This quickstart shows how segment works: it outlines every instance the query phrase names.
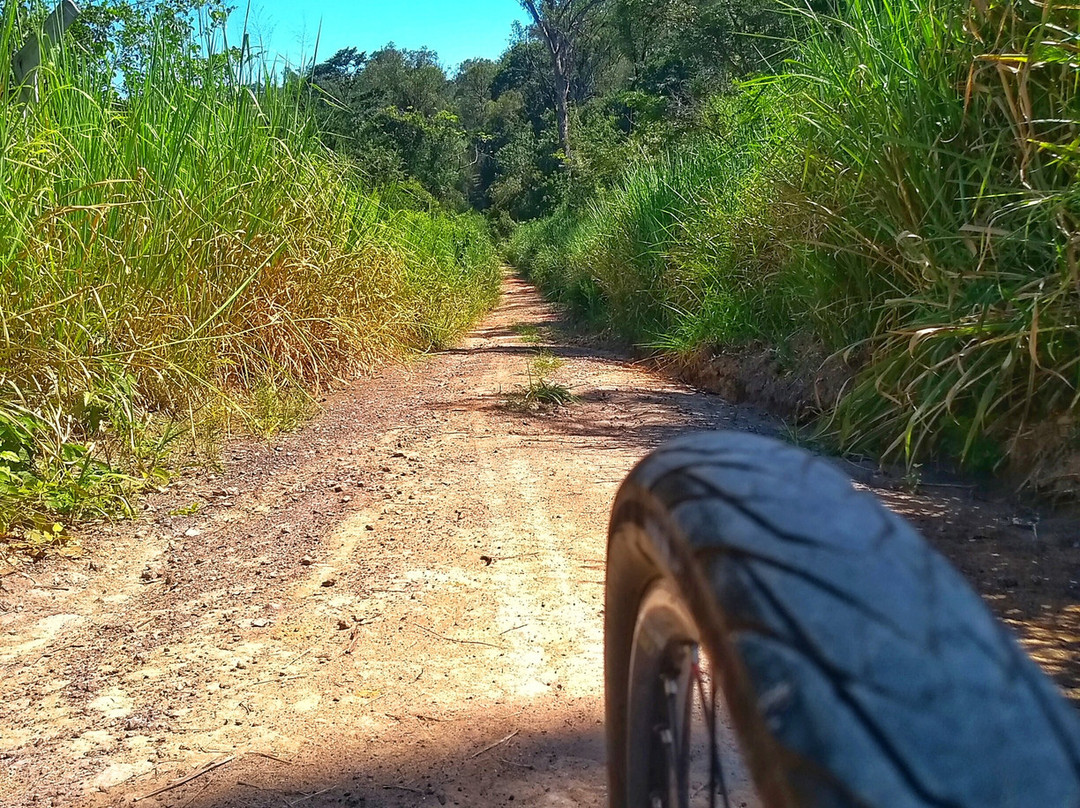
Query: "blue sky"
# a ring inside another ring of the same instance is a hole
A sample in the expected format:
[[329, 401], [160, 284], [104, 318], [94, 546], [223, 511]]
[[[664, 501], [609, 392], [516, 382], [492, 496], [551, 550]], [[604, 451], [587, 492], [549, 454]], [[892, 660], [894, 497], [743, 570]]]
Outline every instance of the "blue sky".
[[[318, 54], [320, 59], [327, 58], [340, 48], [355, 45], [361, 50], [373, 51], [392, 41], [399, 47], [413, 49], [426, 45], [436, 51], [445, 67], [452, 70], [463, 60], [474, 57], [496, 58], [507, 46], [513, 21], [523, 19], [523, 11], [516, 0], [345, 0], [252, 0], [249, 24], [253, 43], [262, 42], [270, 59], [280, 54], [296, 66], [302, 57], [310, 58], [321, 26]], [[229, 28], [235, 32], [242, 28], [246, 3], [241, 0]]]

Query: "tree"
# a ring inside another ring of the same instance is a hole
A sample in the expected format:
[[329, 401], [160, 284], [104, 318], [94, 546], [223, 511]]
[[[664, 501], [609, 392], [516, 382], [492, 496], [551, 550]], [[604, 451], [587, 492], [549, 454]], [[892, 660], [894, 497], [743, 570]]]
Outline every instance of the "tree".
[[146, 73], [154, 59], [154, 52], [171, 54], [169, 60], [157, 60], [177, 67], [182, 64], [198, 63], [199, 57], [207, 57], [206, 48], [200, 46], [197, 33], [202, 26], [204, 35], [215, 35], [224, 31], [230, 9], [226, 0], [91, 0], [87, 3], [80, 0], [81, 12], [69, 30], [73, 43], [101, 67], [107, 84], [121, 88], [128, 94], [139, 92], [145, 83]]
[[471, 59], [462, 63], [453, 81], [453, 91], [457, 112], [465, 129], [473, 133], [482, 131], [486, 128], [492, 103], [492, 85], [499, 70], [499, 65], [490, 59]]
[[342, 81], [353, 78], [364, 66], [368, 59], [366, 52], [360, 51], [354, 47], [346, 47], [338, 50], [333, 56], [321, 63], [314, 65], [311, 71], [311, 78], [317, 82]]
[[432, 50], [400, 50], [391, 44], [369, 55], [352, 47], [340, 49], [329, 59], [311, 67], [311, 75], [320, 92], [315, 95], [314, 112], [327, 146], [351, 158], [358, 172], [375, 185], [402, 185], [414, 180], [443, 205], [454, 210], [466, 204], [466, 134], [455, 112], [454, 89]]
[[625, 57], [632, 63], [635, 79], [639, 74], [642, 66], [648, 62], [665, 33], [673, 0], [615, 0], [613, 21], [619, 46]]
[[605, 0], [519, 0], [533, 21], [535, 30], [547, 47], [551, 58], [555, 95], [555, 108], [560, 144], [567, 166], [571, 157], [569, 104], [572, 73], [579, 40], [583, 35], [592, 17], [600, 8]]

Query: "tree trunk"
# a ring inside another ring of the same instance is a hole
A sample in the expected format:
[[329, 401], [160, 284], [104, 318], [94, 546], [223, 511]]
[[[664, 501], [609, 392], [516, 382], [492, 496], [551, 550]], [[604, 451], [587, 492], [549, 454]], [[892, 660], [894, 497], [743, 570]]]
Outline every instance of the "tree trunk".
[[574, 60], [575, 40], [580, 33], [588, 15], [599, 4], [600, 0], [585, 0], [572, 8], [573, 0], [545, 0], [541, 4], [535, 0], [520, 0], [521, 4], [529, 13], [538, 32], [547, 45], [551, 55], [555, 90], [555, 110], [560, 144], [563, 154], [564, 169], [571, 168], [570, 117], [569, 113], [571, 72]]
[[558, 55], [553, 55], [553, 62], [555, 86], [556, 115], [560, 142], [566, 166], [570, 166], [571, 156], [571, 151], [569, 129], [569, 103], [570, 81], [563, 59]]

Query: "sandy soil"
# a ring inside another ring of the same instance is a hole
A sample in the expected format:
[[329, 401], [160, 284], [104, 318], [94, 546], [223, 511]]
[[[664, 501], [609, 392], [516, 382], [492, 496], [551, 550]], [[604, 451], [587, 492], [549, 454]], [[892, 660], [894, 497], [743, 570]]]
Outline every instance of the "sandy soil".
[[[284, 806], [601, 806], [604, 798], [602, 732], [602, 592], [606, 515], [620, 479], [651, 447], [685, 430], [727, 428], [782, 433], [768, 417], [673, 381], [618, 354], [571, 338], [530, 286], [509, 278], [501, 306], [458, 348], [361, 380], [328, 398], [320, 415], [299, 432], [269, 443], [240, 442], [227, 447], [222, 472], [192, 474], [147, 501], [144, 517], [131, 523], [96, 526], [83, 537], [91, 559], [56, 559], [0, 580], [0, 804], [7, 806], [191, 806], [197, 808]], [[1074, 522], [1037, 523], [1011, 506], [947, 484], [912, 495], [872, 468], [845, 463], [845, 468], [919, 523], [1012, 622], [1066, 688], [1077, 687], [1076, 629], [1080, 539]], [[579, 395], [580, 402], [547, 414], [506, 409], [505, 396], [524, 383], [537, 346], [521, 339], [522, 325], [538, 326], [546, 347], [566, 361], [553, 377]], [[199, 502], [194, 516], [168, 515]]]

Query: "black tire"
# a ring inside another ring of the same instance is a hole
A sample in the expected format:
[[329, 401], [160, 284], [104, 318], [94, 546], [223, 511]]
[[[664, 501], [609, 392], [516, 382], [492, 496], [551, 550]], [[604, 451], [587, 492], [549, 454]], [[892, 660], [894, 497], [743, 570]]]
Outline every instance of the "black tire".
[[769, 808], [836, 806], [987, 808], [1074, 808], [1080, 805], [1080, 733], [1074, 711], [962, 578], [914, 529], [868, 494], [860, 492], [831, 463], [780, 442], [739, 432], [686, 436], [651, 455], [632, 472], [618, 492], [610, 525], [606, 583], [605, 668], [610, 806], [621, 808], [640, 802], [640, 795], [627, 794], [629, 678], [634, 632], [643, 598], [660, 583], [678, 594], [696, 626], [703, 652], [708, 656], [762, 803]]

